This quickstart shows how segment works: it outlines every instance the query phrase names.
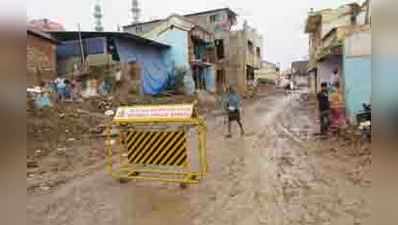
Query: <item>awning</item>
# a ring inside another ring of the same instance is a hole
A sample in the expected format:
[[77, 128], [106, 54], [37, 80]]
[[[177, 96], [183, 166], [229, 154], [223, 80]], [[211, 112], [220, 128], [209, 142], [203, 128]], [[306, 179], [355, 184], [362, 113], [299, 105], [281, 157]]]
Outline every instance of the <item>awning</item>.
[[317, 60], [313, 57], [306, 66], [306, 71], [309, 72], [317, 68], [318, 64], [319, 64]]

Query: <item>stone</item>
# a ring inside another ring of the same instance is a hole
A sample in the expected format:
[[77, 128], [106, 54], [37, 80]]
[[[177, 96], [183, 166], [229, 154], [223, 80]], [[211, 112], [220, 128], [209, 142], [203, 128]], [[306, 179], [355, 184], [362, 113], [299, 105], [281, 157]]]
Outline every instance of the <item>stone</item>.
[[41, 187], [40, 185], [40, 189], [43, 191], [49, 191], [50, 189], [50, 187], [46, 185], [42, 185]]
[[56, 149], [58, 150], [56, 151], [61, 152], [65, 152], [67, 149], [65, 147], [61, 147]]
[[31, 160], [27, 162], [27, 167], [30, 168], [35, 168], [39, 167], [38, 164], [38, 162], [36, 161]]

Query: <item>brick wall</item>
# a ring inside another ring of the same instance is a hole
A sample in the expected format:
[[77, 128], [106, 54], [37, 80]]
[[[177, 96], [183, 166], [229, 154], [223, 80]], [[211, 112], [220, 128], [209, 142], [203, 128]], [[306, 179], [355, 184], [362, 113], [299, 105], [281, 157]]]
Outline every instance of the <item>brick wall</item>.
[[27, 34], [27, 64], [28, 78], [27, 80], [29, 85], [38, 85], [42, 81], [46, 81], [54, 79], [56, 75], [56, 51], [55, 53], [56, 46], [55, 44], [45, 39], [34, 36], [35, 35]]

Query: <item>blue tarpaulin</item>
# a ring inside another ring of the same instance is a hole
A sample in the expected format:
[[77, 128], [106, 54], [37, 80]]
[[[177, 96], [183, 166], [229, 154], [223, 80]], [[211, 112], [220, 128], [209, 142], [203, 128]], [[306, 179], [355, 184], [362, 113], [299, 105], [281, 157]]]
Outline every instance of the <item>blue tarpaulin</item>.
[[41, 94], [35, 99], [35, 103], [38, 108], [52, 107], [53, 106], [48, 95], [46, 94]]
[[115, 39], [116, 49], [119, 55], [120, 61], [123, 63], [136, 63], [140, 65], [141, 71], [141, 80], [142, 90], [143, 94], [154, 95], [159, 94], [167, 88], [171, 70], [171, 63], [167, 63], [165, 60], [164, 53], [165, 49], [159, 48], [158, 47], [140, 44], [130, 40], [126, 39], [120, 39]]
[[[58, 59], [65, 59], [71, 57], [76, 57], [81, 56], [81, 47], [80, 42], [79, 40], [76, 40], [72, 41], [65, 41], [58, 45], [56, 50], [57, 54]], [[106, 52], [106, 38], [104, 37], [100, 37], [98, 38], [91, 38], [83, 39], [82, 42], [84, 53], [84, 55], [87, 55], [102, 54]]]

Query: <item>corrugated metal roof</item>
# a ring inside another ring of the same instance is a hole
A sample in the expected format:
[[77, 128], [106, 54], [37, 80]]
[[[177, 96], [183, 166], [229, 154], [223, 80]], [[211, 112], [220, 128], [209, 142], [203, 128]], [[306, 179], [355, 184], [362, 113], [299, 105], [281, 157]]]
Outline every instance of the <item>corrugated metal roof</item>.
[[[112, 37], [125, 38], [136, 41], [140, 43], [149, 45], [161, 48], [168, 48], [171, 46], [158, 42], [129, 33], [125, 32], [107, 32], [85, 31], [81, 31], [80, 34], [83, 39], [85, 38], [102, 37]], [[77, 40], [79, 39], [79, 31], [50, 31], [52, 32], [48, 32], [58, 39], [62, 41]]]

